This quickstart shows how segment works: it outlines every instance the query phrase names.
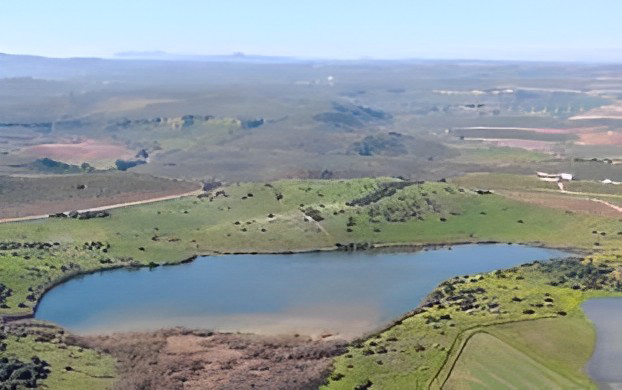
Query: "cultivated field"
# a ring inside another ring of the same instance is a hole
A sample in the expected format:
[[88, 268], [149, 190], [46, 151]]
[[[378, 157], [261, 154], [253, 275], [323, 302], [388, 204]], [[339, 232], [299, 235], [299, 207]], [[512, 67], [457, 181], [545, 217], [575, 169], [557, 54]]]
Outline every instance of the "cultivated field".
[[199, 183], [158, 178], [146, 175], [141, 175], [117, 172], [67, 175], [55, 175], [16, 177], [0, 176], [0, 221], [7, 219], [52, 214], [74, 210], [82, 210], [113, 205], [134, 202], [186, 193], [200, 189]]
[[[0, 81], [0, 174], [49, 173], [35, 160], [43, 158], [79, 166], [86, 162], [99, 169], [115, 167], [116, 160], [132, 162], [143, 149], [149, 156], [147, 164], [129, 165], [132, 171], [160, 176], [201, 179], [211, 177], [230, 182], [275, 180], [285, 178], [338, 178], [400, 176], [415, 180], [433, 180], [475, 171], [491, 172], [532, 168], [540, 162], [513, 158], [509, 148], [540, 151], [555, 159], [571, 156], [612, 157], [610, 145], [618, 145], [620, 130], [616, 119], [570, 119], [612, 109], [618, 105], [615, 93], [595, 80], [617, 74], [617, 68], [579, 65], [481, 63], [435, 62], [362, 63], [282, 64], [264, 65], [178, 62], [173, 73], [166, 62], [101, 61], [100, 65], [57, 63], [46, 58], [1, 57], [8, 76]], [[492, 160], [474, 158], [461, 147], [490, 146], [513, 166], [498, 167]], [[41, 64], [37, 69], [53, 68], [53, 83], [42, 74], [16, 78], [22, 62]], [[111, 77], [117, 82], [100, 84]]]

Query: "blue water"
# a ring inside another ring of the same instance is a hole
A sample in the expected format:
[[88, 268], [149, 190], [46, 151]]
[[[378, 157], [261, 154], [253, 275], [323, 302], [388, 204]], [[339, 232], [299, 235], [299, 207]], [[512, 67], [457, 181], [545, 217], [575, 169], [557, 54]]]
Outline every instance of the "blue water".
[[36, 318], [55, 322], [73, 331], [82, 333], [153, 329], [172, 326], [198, 327], [224, 331], [246, 331], [262, 333], [296, 332], [310, 334], [321, 332], [354, 336], [373, 330], [412, 309], [440, 282], [457, 275], [480, 273], [513, 266], [532, 261], [568, 256], [563, 252], [541, 248], [501, 245], [469, 245], [410, 253], [357, 252], [330, 252], [284, 255], [234, 255], [198, 258], [192, 263], [149, 269], [121, 269], [105, 271], [76, 278], [54, 288], [43, 297], [36, 313]]
[[622, 329], [620, 325], [622, 322], [622, 298], [596, 298], [587, 301], [582, 305], [583, 309], [590, 320], [594, 323], [596, 330], [596, 343], [595, 350], [588, 364], [587, 369], [591, 377], [598, 382], [601, 389], [622, 389], [622, 370], [620, 369], [622, 364]]

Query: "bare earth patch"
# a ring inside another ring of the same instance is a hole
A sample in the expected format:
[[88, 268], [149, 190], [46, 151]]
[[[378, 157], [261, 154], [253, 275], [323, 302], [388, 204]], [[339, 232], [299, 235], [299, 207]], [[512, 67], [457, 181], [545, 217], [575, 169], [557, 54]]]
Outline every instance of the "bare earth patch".
[[622, 145], [622, 133], [619, 133], [611, 131], [605, 131], [607, 132], [588, 133], [580, 135], [580, 142], [577, 144], [592, 145]]
[[585, 113], [568, 118], [572, 120], [582, 120], [605, 119], [622, 119], [622, 102], [618, 102], [611, 105], [607, 105], [599, 107], [592, 109]]
[[76, 337], [73, 342], [109, 353], [118, 358], [121, 377], [115, 388], [126, 390], [151, 389], [260, 389], [316, 389], [322, 384], [329, 373], [333, 357], [345, 352], [345, 343], [341, 341], [320, 341], [301, 336], [262, 336], [246, 334], [230, 334], [173, 329], [147, 333], [127, 333], [101, 336]]
[[499, 193], [509, 198], [533, 204], [574, 212], [618, 218], [622, 215], [620, 212], [605, 204], [594, 201], [588, 198], [578, 197], [571, 196], [553, 193], [533, 192], [499, 191]]
[[21, 155], [37, 158], [43, 158], [45, 157], [68, 163], [79, 164], [86, 162], [95, 165], [104, 161], [113, 161], [117, 159], [126, 159], [134, 157], [134, 152], [121, 145], [93, 140], [79, 141], [81, 142], [65, 143], [41, 144], [27, 147], [20, 150]]
[[0, 177], [0, 220], [57, 213], [73, 210], [83, 210], [136, 202], [144, 202], [165, 197], [183, 195], [199, 189], [199, 183], [172, 180], [122, 172], [111, 172], [70, 175], [47, 175], [39, 177]]

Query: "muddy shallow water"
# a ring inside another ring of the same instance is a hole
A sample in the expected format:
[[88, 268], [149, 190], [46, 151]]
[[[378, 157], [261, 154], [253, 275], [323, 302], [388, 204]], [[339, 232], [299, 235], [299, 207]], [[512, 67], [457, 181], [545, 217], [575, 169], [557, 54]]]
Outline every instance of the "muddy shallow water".
[[596, 298], [585, 302], [582, 306], [589, 319], [594, 323], [596, 330], [596, 343], [595, 350], [588, 364], [587, 369], [590, 375], [599, 385], [603, 389], [622, 389], [622, 329], [620, 325], [622, 322], [622, 298]]
[[174, 326], [271, 334], [294, 333], [313, 335], [328, 333], [348, 338], [372, 331], [413, 309], [439, 282], [457, 275], [485, 272], [533, 261], [568, 256], [563, 252], [540, 248], [500, 244], [496, 245], [467, 245], [409, 253], [358, 252], [327, 252], [286, 255], [232, 255], [213, 257], [201, 257], [190, 263], [166, 267], [110, 270], [75, 278], [54, 288], [43, 297], [36, 313], [36, 318], [52, 321], [78, 333], [148, 330]]

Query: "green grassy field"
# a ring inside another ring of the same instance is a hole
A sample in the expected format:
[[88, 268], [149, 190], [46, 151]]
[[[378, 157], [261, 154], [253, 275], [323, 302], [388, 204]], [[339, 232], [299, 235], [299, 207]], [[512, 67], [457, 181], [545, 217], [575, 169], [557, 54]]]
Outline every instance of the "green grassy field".
[[547, 368], [525, 354], [497, 338], [486, 333], [477, 333], [471, 337], [463, 352], [464, 357], [460, 359], [454, 368], [450, 377], [442, 388], [449, 389], [495, 389], [504, 388], [508, 389], [531, 388], [550, 389], [554, 388], [575, 389], [582, 389], [586, 388]]
[[[225, 187], [225, 196], [197, 198], [193, 197], [112, 211], [110, 217], [85, 220], [58, 218], [0, 225], [0, 235], [7, 246], [0, 253], [0, 282], [14, 291], [0, 310], [0, 314], [18, 314], [30, 312], [40, 294], [50, 285], [70, 275], [108, 267], [170, 263], [178, 262], [197, 254], [212, 254], [238, 252], [267, 252], [324, 248], [333, 249], [338, 243], [423, 244], [489, 241], [518, 242], [561, 247], [592, 248], [594, 239], [589, 233], [594, 230], [614, 232], [618, 221], [585, 215], [575, 215], [512, 201], [496, 195], [479, 195], [447, 183], [414, 184], [364, 204], [346, 205], [350, 201], [377, 193], [382, 183], [390, 183], [389, 179], [361, 179], [348, 181], [283, 181], [270, 184], [242, 184]], [[616, 243], [615, 235], [600, 238], [602, 248]], [[34, 248], [12, 247], [10, 243], [37, 243]], [[40, 248], [42, 242], [58, 245]], [[316, 221], [306, 214], [315, 214]]]
[[[425, 388], [494, 388], [505, 387], [509, 381], [517, 388], [588, 388], [595, 387], [582, 369], [591, 355], [595, 332], [580, 310], [580, 304], [585, 298], [597, 295], [622, 294], [618, 278], [610, 274], [620, 263], [604, 263], [600, 268], [606, 271], [595, 278], [590, 263], [564, 260], [552, 263], [536, 263], [503, 271], [458, 277], [442, 283], [431, 295], [424, 306], [386, 330], [352, 345], [346, 353], [338, 358], [326, 389], [350, 389], [369, 382], [384, 389]], [[562, 284], [558, 283], [560, 275], [575, 275]]]
[[[387, 178], [348, 180], [286, 180], [267, 184], [251, 183], [233, 184], [207, 195], [114, 210], [109, 217], [84, 220], [55, 218], [28, 222], [1, 224], [0, 283], [5, 287], [0, 315], [31, 314], [37, 300], [48, 287], [75, 274], [111, 267], [176, 263], [195, 255], [246, 252], [276, 252], [336, 248], [339, 244], [368, 243], [379, 245], [406, 244], [433, 244], [488, 241], [511, 242], [595, 251], [619, 246], [620, 223], [618, 219], [562, 211], [510, 200], [495, 194], [481, 195], [470, 190], [471, 186], [440, 182], [410, 183]], [[612, 293], [618, 291], [611, 265], [607, 265], [606, 279], [591, 280], [583, 263], [558, 263], [555, 268], [537, 264], [506, 271], [449, 280], [433, 293], [440, 302], [380, 333], [352, 346], [348, 353], [338, 358], [328, 388], [352, 388], [369, 380], [382, 388], [412, 388], [413, 384], [439, 386], [453, 374], [447, 363], [458, 358], [461, 375], [491, 377], [469, 364], [481, 351], [481, 344], [467, 344], [467, 354], [456, 355], [457, 348], [469, 340], [470, 333], [483, 327], [539, 318], [571, 318], [558, 313], [575, 313], [581, 301], [593, 291]], [[526, 351], [529, 340], [510, 343], [500, 330], [491, 333], [527, 369], [564, 376], [577, 366], [566, 366], [544, 352], [535, 357]], [[9, 338], [7, 350], [27, 360], [29, 348], [47, 350]], [[578, 365], [591, 351], [591, 342], [582, 346]], [[580, 373], [569, 380], [578, 383], [591, 383]], [[608, 233], [598, 237], [599, 247], [595, 248], [593, 231]], [[537, 368], [534, 361], [554, 362]], [[51, 369], [58, 371], [62, 363], [55, 363]], [[599, 262], [619, 261], [615, 256]], [[462, 303], [477, 305], [463, 310]], [[480, 343], [498, 342], [487, 338]], [[571, 272], [576, 278], [564, 277]]]
[[45, 388], [54, 389], [85, 389], [102, 390], [111, 389], [117, 377], [117, 363], [115, 359], [107, 354], [75, 345], [69, 340], [66, 332], [60, 328], [41, 322], [36, 321], [28, 323], [13, 323], [8, 326], [8, 337], [2, 341], [7, 348], [0, 353], [0, 357], [17, 357], [22, 361], [29, 361], [33, 356], [43, 361], [49, 369], [49, 374], [43, 382]]
[[[575, 387], [588, 387], [589, 383], [585, 379], [585, 365], [591, 355], [592, 347], [596, 336], [595, 331], [581, 310], [574, 310], [566, 317], [550, 318], [529, 322], [519, 322], [495, 326], [488, 328], [487, 332], [528, 356], [537, 363], [575, 383]], [[573, 335], [570, 343], [568, 339], [568, 335]], [[528, 380], [535, 376], [524, 376]]]
[[110, 356], [95, 351], [74, 346], [68, 346], [57, 343], [48, 343], [36, 342], [32, 336], [17, 339], [10, 335], [6, 343], [9, 348], [2, 354], [23, 357], [36, 356], [50, 364], [51, 370], [49, 377], [44, 382], [48, 389], [82, 389], [103, 390], [112, 388], [116, 378], [117, 372], [115, 359]]
[[[534, 171], [533, 175], [490, 174], [471, 174], [452, 180], [456, 184], [469, 187], [503, 190], [544, 191], [558, 192], [559, 190], [557, 183], [545, 182], [538, 179]], [[564, 189], [569, 192], [575, 192], [589, 195], [618, 197], [622, 195], [622, 187], [618, 185], [604, 184], [598, 181], [578, 180], [579, 181], [564, 182]]]
[[452, 180], [455, 184], [471, 188], [478, 188], [498, 190], [542, 190], [559, 191], [557, 183], [551, 182], [546, 182], [539, 180], [534, 172], [532, 175], [495, 174], [481, 173], [471, 174], [456, 178]]
[[[81, 139], [118, 143], [135, 152], [147, 148], [151, 160], [131, 171], [178, 178], [254, 181], [289, 178], [401, 176], [414, 180], [457, 176], [467, 172], [498, 172], [569, 171], [586, 180], [622, 180], [617, 165], [572, 162], [569, 157], [618, 157], [621, 149], [612, 145], [575, 145], [575, 136], [503, 129], [508, 127], [561, 128], [603, 126], [603, 131], [620, 131], [615, 121], [571, 121], [567, 118], [613, 102], [618, 86], [611, 82], [619, 73], [610, 66], [551, 63], [377, 62], [349, 62], [312, 66], [306, 64], [194, 63], [62, 60], [5, 55], [0, 58], [8, 77], [0, 80], [0, 172], [10, 175], [38, 172], [30, 157], [22, 156], [20, 149], [38, 144]], [[110, 267], [173, 264], [197, 254], [335, 249], [337, 244], [368, 243], [382, 245], [498, 241], [576, 248], [592, 254], [620, 247], [622, 224], [615, 213], [604, 216], [550, 208], [503, 198], [503, 191], [559, 194], [557, 186], [529, 176], [496, 174], [459, 177], [452, 182], [414, 185], [388, 193], [380, 187], [393, 179], [298, 181], [228, 185], [225, 197], [191, 198], [111, 211], [111, 217], [87, 220], [55, 219], [0, 225], [0, 314], [28, 315], [45, 289], [72, 275]], [[499, 313], [478, 309], [467, 313], [452, 306], [430, 308], [363, 342], [337, 361], [330, 386], [348, 388], [373, 380], [373, 387], [417, 388], [442, 376], [450, 384], [504, 386], [495, 375], [497, 369], [527, 387], [592, 386], [579, 369], [590, 354], [592, 331], [576, 307], [595, 290], [591, 279], [565, 276], [578, 270], [541, 270], [535, 266], [467, 280], [456, 289], [484, 287], [488, 301], [500, 301]], [[98, 182], [93, 174], [85, 189], [83, 177], [48, 177], [23, 187], [12, 178], [0, 178], [0, 212], [3, 217], [29, 215], [47, 201], [58, 202], [41, 214], [91, 206], [92, 201], [125, 194], [127, 189], [150, 192], [153, 182], [125, 181], [129, 174]], [[55, 342], [35, 342], [31, 337], [11, 336], [2, 355], [13, 354], [26, 361], [36, 354], [51, 362], [52, 375], [43, 383], [52, 389], [99, 388], [110, 385], [111, 360]], [[484, 143], [460, 140], [459, 136], [541, 139], [554, 143], [555, 157], [519, 149], [486, 147]], [[591, 196], [622, 205], [619, 188], [583, 181], [566, 185], [568, 190], [601, 194]], [[563, 340], [578, 333], [575, 350], [569, 351]], [[508, 354], [489, 356], [482, 349], [493, 345]], [[479, 188], [499, 190], [495, 195], [479, 195], [469, 190]], [[261, 127], [247, 128], [245, 120], [262, 118]], [[386, 119], [362, 121], [365, 111]], [[450, 130], [465, 127], [499, 127], [491, 130]], [[164, 187], [177, 189], [183, 184], [167, 182]], [[350, 207], [347, 203], [368, 197], [366, 201]], [[442, 315], [451, 315], [451, 320], [431, 320]], [[75, 356], [90, 367], [78, 367]], [[535, 315], [522, 312], [535, 306]], [[39, 123], [49, 132], [30, 126]], [[446, 363], [456, 361], [455, 372]], [[465, 345], [462, 355], [453, 353]]]
[[488, 147], [474, 146], [472, 147], [459, 147], [460, 156], [456, 157], [452, 160], [463, 163], [480, 164], [494, 164], [498, 165], [503, 164], [520, 164], [525, 163], [540, 162], [552, 159], [552, 155], [518, 148], [502, 147], [496, 147], [490, 146]]

